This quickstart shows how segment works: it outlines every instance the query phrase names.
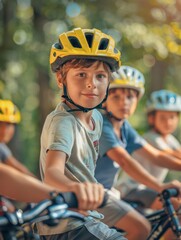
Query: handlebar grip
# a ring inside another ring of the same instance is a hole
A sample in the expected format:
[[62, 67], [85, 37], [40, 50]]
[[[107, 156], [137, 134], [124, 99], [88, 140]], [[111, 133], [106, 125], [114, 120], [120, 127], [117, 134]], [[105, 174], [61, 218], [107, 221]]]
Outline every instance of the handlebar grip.
[[[75, 194], [71, 192], [63, 192], [65, 193], [61, 193], [60, 195], [63, 199], [66, 204], [67, 204], [69, 208], [78, 208], [78, 203], [77, 198]], [[99, 207], [99, 208], [103, 207], [106, 203], [108, 199], [108, 194], [105, 192], [104, 198], [102, 203]]]
[[169, 188], [171, 189], [167, 189], [163, 190], [161, 194], [162, 196], [165, 200], [170, 198], [173, 197], [177, 197], [179, 194], [179, 190], [175, 188]]

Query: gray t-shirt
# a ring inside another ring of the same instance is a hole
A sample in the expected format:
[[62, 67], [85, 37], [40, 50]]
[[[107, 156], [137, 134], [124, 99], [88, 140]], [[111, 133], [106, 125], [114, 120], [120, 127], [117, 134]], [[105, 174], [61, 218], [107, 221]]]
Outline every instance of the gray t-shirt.
[[12, 154], [11, 150], [8, 148], [6, 144], [2, 143], [0, 143], [0, 162], [5, 162]]
[[[46, 165], [46, 154], [48, 150], [56, 150], [64, 152], [67, 156], [65, 168], [65, 175], [74, 181], [83, 182], [87, 181], [92, 182], [97, 182], [94, 176], [95, 165], [98, 157], [99, 147], [99, 139], [101, 134], [102, 128], [102, 117], [100, 113], [96, 110], [92, 110], [92, 120], [95, 127], [93, 131], [86, 128], [76, 116], [72, 113], [67, 112], [68, 106], [64, 103], [60, 103], [53, 112], [51, 112], [47, 117], [43, 129], [41, 137], [40, 169], [42, 180], [44, 177], [44, 173]], [[39, 229], [39, 233], [43, 235], [57, 234], [63, 232], [69, 231], [83, 224], [78, 220], [74, 220], [70, 219], [65, 220], [61, 220], [61, 223], [57, 227], [53, 228], [49, 228], [45, 226], [38, 227]], [[95, 211], [90, 211], [90, 215], [100, 218], [103, 216]]]
[[[176, 150], [181, 148], [181, 144], [178, 141], [174, 136], [170, 134], [164, 140], [161, 135], [156, 132], [152, 130], [151, 130], [149, 131], [143, 135], [144, 139], [154, 147], [160, 150], [164, 150], [171, 149]], [[152, 175], [160, 181], [162, 182], [164, 181], [169, 170], [166, 168], [160, 167], [156, 165], [147, 159], [145, 159], [142, 155], [135, 151], [132, 155], [134, 159], [135, 159]], [[131, 190], [138, 188], [138, 189], [142, 189], [146, 188], [144, 185], [140, 184], [134, 180], [125, 173], [123, 173], [119, 178], [119, 183], [117, 183], [119, 189], [121, 189], [122, 195], [123, 196], [127, 195]]]

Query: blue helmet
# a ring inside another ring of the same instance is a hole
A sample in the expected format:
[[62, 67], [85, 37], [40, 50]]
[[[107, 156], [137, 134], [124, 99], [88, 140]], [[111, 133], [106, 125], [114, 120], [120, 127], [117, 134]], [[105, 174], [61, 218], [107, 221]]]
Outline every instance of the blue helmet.
[[151, 112], [155, 110], [171, 111], [180, 112], [181, 112], [181, 96], [180, 96], [173, 92], [166, 90], [158, 90], [160, 91], [155, 91], [151, 93], [150, 97], [147, 102], [146, 105], [146, 109], [147, 113]]

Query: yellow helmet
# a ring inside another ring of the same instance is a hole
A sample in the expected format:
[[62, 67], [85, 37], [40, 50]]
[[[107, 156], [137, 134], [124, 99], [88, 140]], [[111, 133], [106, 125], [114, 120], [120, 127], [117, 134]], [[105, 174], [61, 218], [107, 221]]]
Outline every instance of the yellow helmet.
[[143, 95], [145, 90], [144, 87], [145, 80], [143, 75], [141, 72], [134, 68], [127, 66], [121, 66], [118, 70], [118, 71], [113, 73], [112, 76], [113, 76], [113, 80], [110, 84], [110, 85], [109, 89], [114, 88], [129, 88], [137, 90], [139, 94], [139, 98], [141, 98]]
[[21, 117], [20, 112], [16, 106], [17, 105], [14, 105], [12, 101], [8, 100], [0, 100], [0, 121], [2, 122], [15, 123], [19, 123], [21, 119]]
[[66, 32], [59, 35], [59, 42], [52, 45], [50, 56], [50, 64], [53, 72], [57, 72], [61, 65], [70, 60], [74, 58], [85, 58], [99, 60], [105, 62], [109, 65], [111, 69], [115, 71], [121, 64], [120, 59], [120, 55], [121, 55], [120, 51], [115, 48], [115, 42], [113, 38], [97, 29], [86, 29], [76, 28], [71, 31]]

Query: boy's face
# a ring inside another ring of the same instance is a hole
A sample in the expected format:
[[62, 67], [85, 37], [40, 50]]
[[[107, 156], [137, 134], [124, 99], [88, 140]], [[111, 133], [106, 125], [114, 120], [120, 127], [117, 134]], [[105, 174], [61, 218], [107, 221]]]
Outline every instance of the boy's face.
[[0, 142], [4, 143], [8, 143], [12, 138], [14, 134], [15, 129], [15, 125], [11, 123], [1, 122], [0, 123]]
[[126, 119], [133, 114], [136, 108], [138, 100], [138, 92], [132, 89], [120, 88], [116, 88], [118, 89], [110, 89], [108, 98], [105, 105], [108, 112], [112, 112], [112, 114], [116, 117], [120, 119]]
[[178, 112], [166, 111], [156, 111], [154, 116], [153, 117], [153, 125], [155, 129], [163, 135], [165, 135], [173, 133], [176, 129], [178, 125], [179, 120], [179, 116]]
[[72, 68], [68, 71], [67, 75], [66, 80], [67, 91], [70, 98], [77, 104], [86, 108], [92, 108], [96, 106], [102, 102], [105, 97], [107, 88], [108, 87], [109, 77], [109, 73], [104, 67], [103, 63], [97, 64], [97, 62], [94, 63], [94, 64], [87, 68], [83, 67], [79, 68]]

